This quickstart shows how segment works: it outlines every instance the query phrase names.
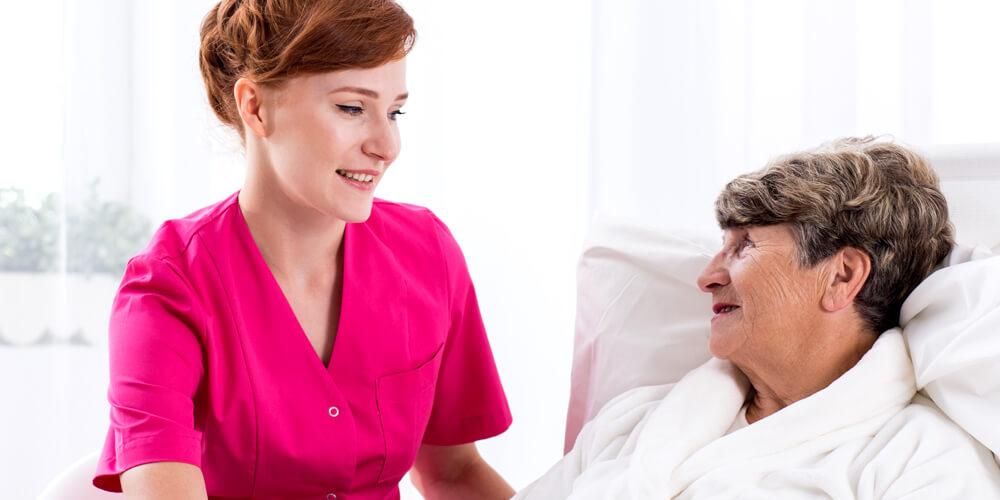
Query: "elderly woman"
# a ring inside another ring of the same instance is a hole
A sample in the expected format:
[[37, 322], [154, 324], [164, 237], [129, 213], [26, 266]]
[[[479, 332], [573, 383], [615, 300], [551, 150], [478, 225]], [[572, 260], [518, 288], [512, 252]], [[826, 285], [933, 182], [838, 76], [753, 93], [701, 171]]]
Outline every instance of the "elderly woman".
[[989, 452], [916, 392], [912, 366], [897, 323], [902, 302], [951, 250], [953, 239], [945, 202], [934, 173], [921, 157], [896, 144], [869, 139], [843, 139], [810, 151], [778, 158], [765, 168], [730, 181], [716, 202], [717, 218], [724, 232], [724, 245], [698, 278], [699, 287], [714, 298], [709, 347], [715, 358], [672, 385], [636, 388], [609, 402], [582, 431], [573, 448], [551, 471], [514, 497], [519, 499], [590, 498], [796, 498], [877, 499], [900, 498], [1000, 498], [1000, 473]]

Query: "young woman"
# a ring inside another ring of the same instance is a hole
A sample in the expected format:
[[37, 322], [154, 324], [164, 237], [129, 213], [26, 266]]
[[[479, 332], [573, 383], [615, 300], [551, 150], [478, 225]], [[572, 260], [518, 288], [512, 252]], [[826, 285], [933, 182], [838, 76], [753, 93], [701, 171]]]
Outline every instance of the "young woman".
[[375, 499], [398, 498], [398, 481], [412, 468], [414, 483], [427, 498], [509, 498], [515, 492], [479, 455], [473, 442], [504, 432], [511, 421], [462, 253], [444, 224], [425, 208], [373, 199], [373, 191], [400, 150], [397, 121], [407, 97], [404, 58], [416, 37], [411, 18], [392, 0], [223, 0], [207, 15], [202, 26], [200, 64], [211, 105], [220, 119], [235, 128], [245, 144], [247, 171], [244, 187], [230, 198], [161, 227], [147, 248], [131, 260], [114, 304], [110, 328], [111, 424], [94, 485], [135, 498]]

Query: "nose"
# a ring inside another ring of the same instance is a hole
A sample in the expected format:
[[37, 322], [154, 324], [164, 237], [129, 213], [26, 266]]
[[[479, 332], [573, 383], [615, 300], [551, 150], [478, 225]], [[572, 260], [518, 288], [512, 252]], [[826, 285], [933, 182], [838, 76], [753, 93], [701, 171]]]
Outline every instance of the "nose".
[[374, 157], [383, 162], [387, 166], [395, 160], [400, 151], [400, 139], [398, 129], [393, 121], [387, 117], [371, 121], [368, 136], [362, 145], [362, 150], [368, 155]]
[[698, 285], [701, 290], [710, 294], [715, 289], [729, 284], [730, 280], [723, 253], [719, 252], [713, 258], [702, 271], [697, 280]]

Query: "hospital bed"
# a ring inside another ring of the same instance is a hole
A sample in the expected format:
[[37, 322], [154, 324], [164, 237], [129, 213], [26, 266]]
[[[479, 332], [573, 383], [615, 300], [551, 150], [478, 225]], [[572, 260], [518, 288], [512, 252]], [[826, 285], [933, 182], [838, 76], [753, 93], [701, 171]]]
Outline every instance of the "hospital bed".
[[[605, 403], [633, 387], [672, 383], [709, 359], [708, 342], [712, 297], [698, 290], [695, 279], [721, 244], [721, 233], [716, 227], [695, 233], [656, 229], [598, 215], [591, 227], [577, 271], [577, 310], [570, 396], [565, 435], [565, 451], [569, 451], [583, 425], [594, 417]], [[995, 453], [1000, 452], [1000, 429], [994, 425], [1000, 410], [1000, 346], [1000, 256], [1000, 226], [1000, 146], [949, 146], [926, 152], [939, 175], [959, 245], [950, 257], [952, 265], [921, 284], [921, 300], [939, 300], [935, 307], [925, 307], [905, 329], [919, 386], [945, 413]], [[935, 323], [935, 334], [925, 334], [927, 323]], [[919, 307], [914, 300], [909, 310]]]

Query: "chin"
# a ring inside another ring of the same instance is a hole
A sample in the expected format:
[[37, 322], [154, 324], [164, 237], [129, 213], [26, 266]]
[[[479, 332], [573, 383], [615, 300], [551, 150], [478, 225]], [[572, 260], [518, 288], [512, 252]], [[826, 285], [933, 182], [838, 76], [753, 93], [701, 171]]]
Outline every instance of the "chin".
[[341, 211], [340, 216], [341, 219], [348, 223], [362, 223], [368, 220], [371, 214], [372, 206], [372, 200], [362, 206], [358, 205], [348, 207], [344, 207], [345, 209]]
[[728, 360], [728, 354], [721, 354], [714, 350], [710, 349], [710, 351], [713, 357], [720, 360]]
[[731, 339], [728, 339], [723, 335], [711, 332], [709, 340], [709, 352], [716, 358], [724, 360], [729, 358], [733, 350], [733, 346], [731, 344]]

